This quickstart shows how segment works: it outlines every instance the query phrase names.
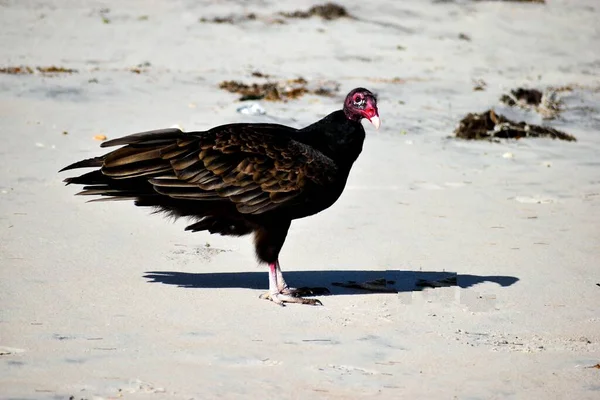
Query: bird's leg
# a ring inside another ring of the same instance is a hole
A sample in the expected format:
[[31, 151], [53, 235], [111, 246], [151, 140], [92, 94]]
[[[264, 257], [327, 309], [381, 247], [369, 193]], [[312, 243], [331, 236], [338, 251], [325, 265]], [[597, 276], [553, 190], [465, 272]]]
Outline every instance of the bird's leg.
[[295, 303], [313, 305], [323, 305], [318, 299], [308, 299], [300, 297], [299, 296], [296, 289], [289, 288], [283, 278], [278, 261], [275, 262], [269, 264], [269, 291], [261, 295], [260, 298], [270, 300], [279, 305], [284, 306], [284, 303]]
[[277, 287], [280, 293], [283, 293], [290, 294], [285, 291], [295, 290], [295, 288], [290, 288], [285, 281], [278, 261], [276, 261], [275, 264], [275, 268]]

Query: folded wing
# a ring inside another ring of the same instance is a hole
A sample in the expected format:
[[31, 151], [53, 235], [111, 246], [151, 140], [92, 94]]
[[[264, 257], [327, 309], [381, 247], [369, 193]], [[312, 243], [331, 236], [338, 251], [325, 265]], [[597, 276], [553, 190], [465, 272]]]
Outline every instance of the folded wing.
[[258, 214], [302, 202], [307, 190], [315, 190], [326, 186], [334, 180], [337, 169], [333, 161], [319, 152], [291, 138], [295, 129], [272, 124], [233, 124], [219, 127], [205, 132], [185, 133], [176, 128], [141, 133], [103, 143], [101, 147], [124, 146], [103, 156], [75, 163], [65, 168], [96, 167], [101, 169], [77, 178], [68, 178], [66, 182], [88, 184], [80, 194], [108, 196], [115, 199], [126, 196], [130, 198], [140, 195], [126, 185], [127, 181], [136, 182], [138, 188], [140, 180], [147, 181], [157, 194], [181, 200], [232, 202], [241, 214]]

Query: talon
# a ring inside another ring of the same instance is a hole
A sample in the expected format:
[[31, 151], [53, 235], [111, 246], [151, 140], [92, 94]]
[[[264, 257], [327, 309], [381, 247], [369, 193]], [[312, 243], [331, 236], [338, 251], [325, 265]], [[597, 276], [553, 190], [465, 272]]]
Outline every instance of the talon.
[[278, 293], [273, 293], [268, 292], [260, 294], [259, 298], [262, 299], [269, 300], [280, 306], [284, 307], [286, 303], [294, 303], [308, 305], [319, 306], [323, 305], [321, 301], [317, 299], [311, 299], [284, 294]]
[[260, 294], [259, 298], [262, 299], [271, 301], [276, 304], [282, 307], [286, 307], [283, 300], [279, 298], [278, 294], [272, 294], [268, 292], [267, 292]]

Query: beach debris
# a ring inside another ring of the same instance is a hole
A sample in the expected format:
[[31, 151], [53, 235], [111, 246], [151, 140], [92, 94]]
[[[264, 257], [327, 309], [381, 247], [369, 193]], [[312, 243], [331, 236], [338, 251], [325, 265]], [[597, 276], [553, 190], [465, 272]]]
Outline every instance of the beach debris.
[[69, 74], [77, 72], [77, 71], [78, 70], [61, 67], [52, 66], [44, 67], [38, 67], [40, 66], [36, 67], [37, 71], [38, 71], [44, 74], [52, 74], [65, 73], [69, 73]]
[[141, 74], [142, 72], [146, 72], [147, 70], [151, 65], [151, 63], [147, 61], [146, 61], [139, 64], [135, 67], [130, 68], [129, 71], [137, 74]]
[[585, 367], [587, 368], [600, 369], [600, 363], [599, 363], [595, 364], [596, 365]]
[[0, 73], [9, 74], [19, 75], [20, 74], [33, 74], [34, 70], [30, 67], [26, 66], [17, 66], [15, 67], [6, 67], [0, 68]]
[[294, 18], [305, 19], [310, 18], [314, 16], [320, 17], [325, 20], [333, 20], [341, 18], [354, 18], [347, 11], [344, 7], [340, 5], [335, 3], [330, 2], [320, 5], [316, 5], [305, 11], [283, 12], [278, 13], [286, 18]]
[[386, 280], [385, 278], [379, 278], [374, 280], [363, 282], [350, 281], [344, 282], [333, 282], [332, 285], [340, 287], [365, 290], [373, 292], [392, 293], [396, 293], [399, 291], [392, 286], [387, 285], [394, 285], [395, 281]]
[[102, 134], [98, 134], [93, 137], [94, 139], [99, 141], [103, 141], [107, 140], [107, 136], [106, 136]]
[[259, 71], [253, 71], [251, 74], [252, 77], [263, 78], [270, 78], [270, 75], [263, 73]]
[[558, 95], [562, 88], [555, 89], [549, 88], [543, 92], [539, 90], [535, 89], [518, 88], [510, 91], [510, 93], [502, 95], [500, 99], [501, 102], [509, 106], [516, 106], [528, 110], [533, 110], [539, 113], [544, 119], [551, 119], [556, 117], [561, 110], [561, 102]]
[[420, 288], [433, 288], [446, 287], [457, 286], [457, 275], [452, 275], [454, 276], [449, 276], [441, 279], [433, 280], [419, 279], [414, 285]]
[[309, 88], [308, 83], [303, 77], [277, 82], [271, 81], [261, 84], [256, 83], [248, 84], [238, 81], [224, 81], [219, 84], [219, 87], [232, 93], [237, 93], [241, 95], [239, 101], [254, 100], [283, 101], [299, 98], [305, 94], [313, 94], [323, 96], [333, 96], [335, 92], [339, 89], [339, 84], [332, 82], [327, 82], [314, 88]]
[[503, 154], [502, 157], [506, 159], [510, 159], [514, 158], [514, 157], [513, 153], [509, 152], [507, 152]]
[[499, 141], [499, 139], [519, 139], [527, 137], [545, 137], [569, 141], [576, 141], [575, 137], [571, 135], [553, 128], [535, 125], [524, 122], [514, 122], [490, 109], [480, 114], [474, 113], [470, 113], [461, 120], [454, 133], [457, 138], [469, 140], [480, 140]]
[[480, 79], [478, 80], [473, 80], [473, 91], [483, 91], [486, 89], [487, 85], [487, 84], [484, 80]]
[[458, 38], [458, 39], [466, 41], [471, 41], [471, 37], [468, 35], [464, 33], [459, 33]]
[[325, 20], [334, 20], [342, 18], [357, 19], [349, 14], [347, 10], [342, 6], [338, 4], [329, 2], [321, 5], [316, 5], [304, 11], [299, 10], [290, 12], [279, 12], [272, 16], [265, 16], [261, 17], [254, 13], [250, 13], [239, 15], [233, 15], [209, 17], [203, 17], [199, 18], [199, 22], [204, 23], [227, 24], [233, 24], [241, 22], [252, 21], [259, 19], [266, 23], [278, 25], [286, 23], [283, 18], [292, 19], [306, 19], [314, 17], [319, 17]]
[[542, 101], [543, 93], [536, 89], [517, 88], [510, 91], [510, 95], [505, 94], [501, 97], [500, 101], [510, 106], [513, 106], [518, 104], [538, 106]]
[[237, 22], [252, 21], [257, 19], [257, 15], [254, 13], [250, 13], [239, 16], [232, 15], [226, 16], [220, 16], [209, 18], [203, 17], [199, 18], [199, 22], [204, 23], [228, 24], [233, 24]]
[[261, 115], [265, 115], [266, 113], [265, 109], [259, 104], [257, 103], [250, 103], [237, 108], [236, 112], [246, 115], [254, 115], [252, 116]]
[[51, 75], [63, 73], [67, 73], [69, 74], [78, 72], [77, 70], [68, 68], [53, 66], [45, 66], [47, 67], [39, 66], [35, 67], [25, 66], [13, 66], [9, 67], [4, 67], [0, 68], [0, 73], [16, 75], [24, 75], [33, 74], [37, 72], [47, 75]]

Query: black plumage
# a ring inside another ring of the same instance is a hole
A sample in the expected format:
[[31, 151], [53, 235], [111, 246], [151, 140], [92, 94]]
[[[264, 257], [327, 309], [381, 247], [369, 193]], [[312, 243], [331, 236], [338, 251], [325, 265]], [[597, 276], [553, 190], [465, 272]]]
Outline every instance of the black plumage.
[[342, 193], [352, 166], [362, 150], [365, 132], [360, 122], [365, 117], [378, 128], [379, 120], [375, 96], [366, 89], [358, 88], [350, 92], [345, 100], [343, 109], [332, 113], [319, 121], [302, 129], [298, 129], [276, 124], [228, 124], [200, 132], [183, 132], [178, 129], [165, 129], [140, 133], [105, 142], [102, 147], [123, 146], [102, 156], [76, 162], [60, 171], [88, 167], [96, 169], [83, 175], [65, 179], [65, 183], [85, 185], [79, 195], [94, 195], [102, 197], [92, 201], [133, 200], [136, 206], [151, 207], [175, 217], [189, 217], [195, 221], [185, 229], [238, 236], [254, 233], [256, 253], [260, 260], [270, 265], [270, 292], [266, 297], [280, 304], [284, 302], [320, 303], [314, 300], [297, 297], [297, 292], [286, 285], [279, 268], [278, 257], [292, 220], [312, 215], [330, 207]]

